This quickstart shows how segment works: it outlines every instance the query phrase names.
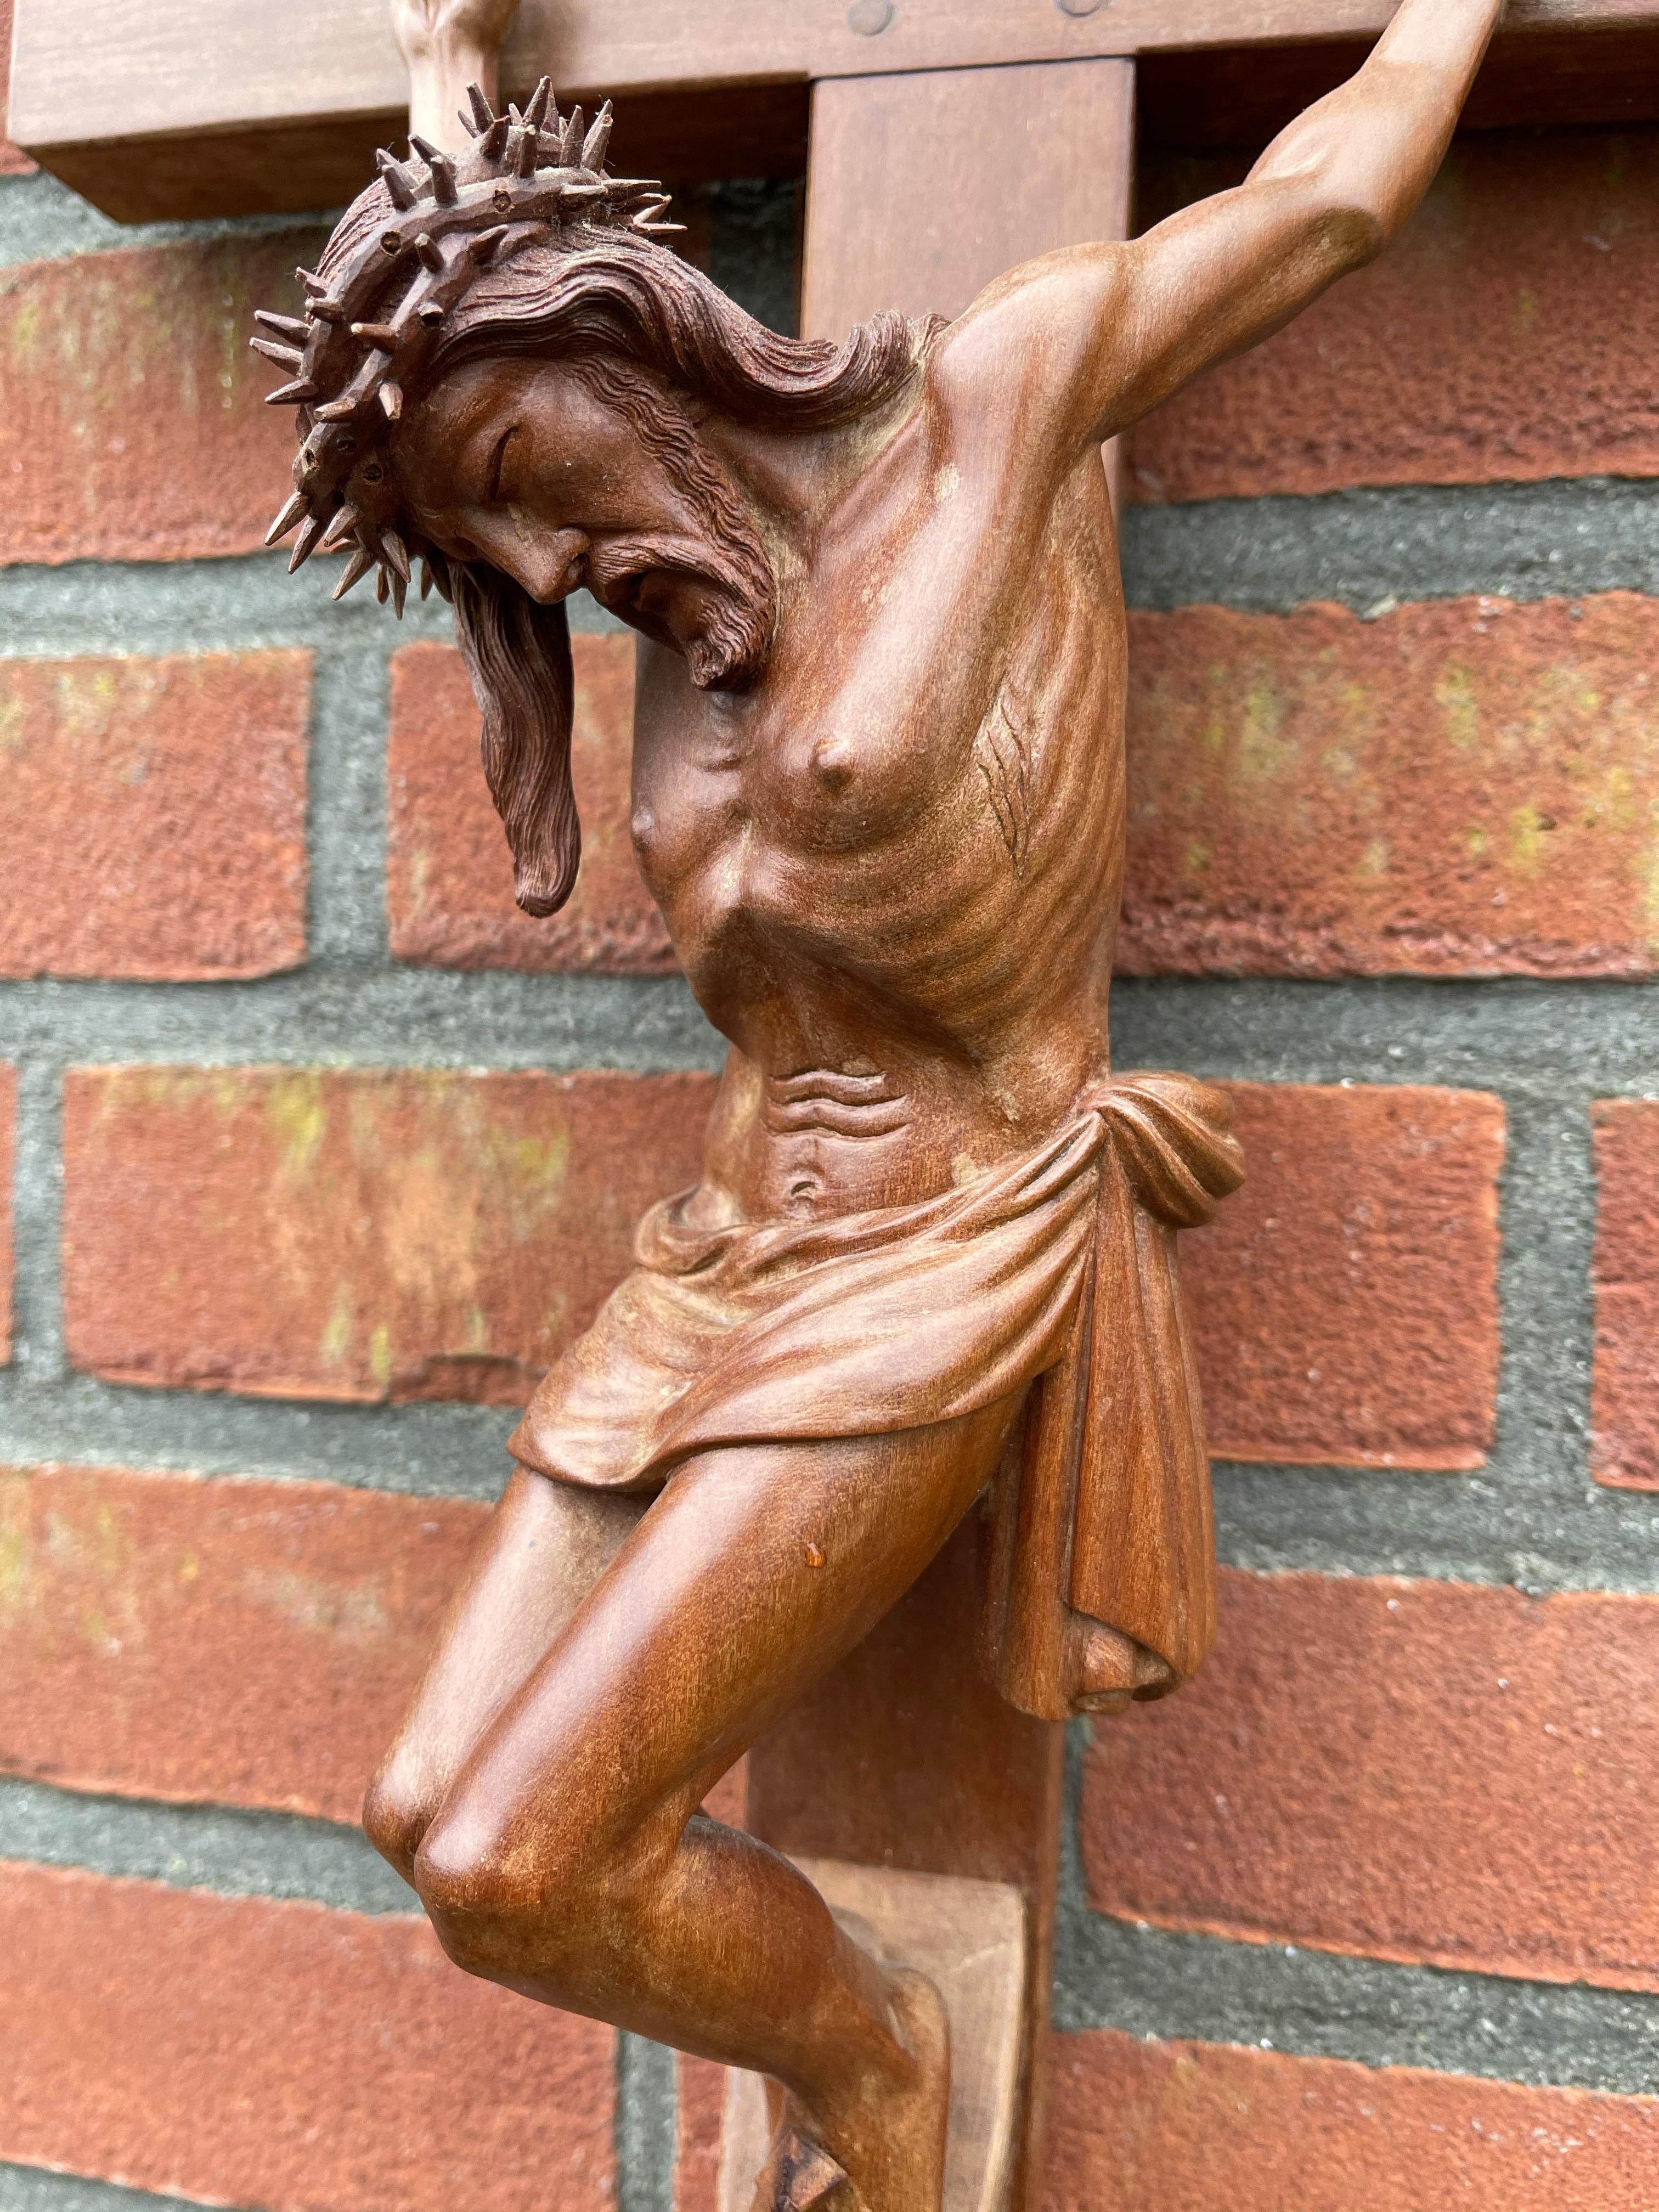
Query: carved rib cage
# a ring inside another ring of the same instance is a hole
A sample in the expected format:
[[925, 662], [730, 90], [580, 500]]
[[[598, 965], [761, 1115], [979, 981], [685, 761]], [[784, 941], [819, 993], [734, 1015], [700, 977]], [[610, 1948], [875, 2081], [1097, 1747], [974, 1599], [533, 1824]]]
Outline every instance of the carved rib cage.
[[[404, 398], [438, 348], [447, 319], [482, 270], [529, 242], [581, 224], [656, 240], [684, 228], [661, 220], [669, 201], [658, 181], [611, 178], [603, 167], [612, 120], [609, 100], [588, 126], [579, 106], [562, 118], [544, 77], [525, 107], [495, 114], [479, 87], [469, 88], [471, 148], [454, 157], [414, 137], [408, 163], [382, 149], [376, 160], [391, 210], [329, 281], [304, 268], [295, 272], [307, 296], [303, 318], [257, 311], [264, 332], [250, 344], [289, 374], [267, 404], [297, 406], [302, 442], [293, 469], [296, 489], [273, 520], [264, 542], [271, 546], [300, 525], [289, 566], [291, 574], [316, 550], [352, 550], [336, 599], [376, 568], [378, 596], [402, 615], [410, 572], [410, 548], [393, 524], [395, 501], [382, 455], [386, 436], [402, 412]], [[422, 562], [422, 597], [434, 582], [449, 596], [447, 567], [436, 548], [414, 548]]]

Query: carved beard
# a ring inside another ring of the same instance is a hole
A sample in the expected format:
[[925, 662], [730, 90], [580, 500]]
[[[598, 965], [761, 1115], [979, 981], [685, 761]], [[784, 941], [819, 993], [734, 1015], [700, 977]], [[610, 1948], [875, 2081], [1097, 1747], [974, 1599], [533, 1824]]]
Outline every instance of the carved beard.
[[[684, 538], [647, 536], [615, 540], [594, 550], [588, 561], [588, 581], [596, 597], [639, 629], [684, 653], [692, 682], [700, 690], [746, 690], [763, 674], [775, 630], [778, 592], [775, 573], [752, 514], [728, 473], [700, 436], [684, 410], [641, 373], [614, 359], [598, 357], [572, 365], [604, 403], [622, 415], [648, 451], [666, 467], [696, 512], [699, 540], [693, 551]], [[690, 577], [702, 586], [714, 608], [699, 634], [682, 638], [633, 604], [628, 581], [649, 571]]]

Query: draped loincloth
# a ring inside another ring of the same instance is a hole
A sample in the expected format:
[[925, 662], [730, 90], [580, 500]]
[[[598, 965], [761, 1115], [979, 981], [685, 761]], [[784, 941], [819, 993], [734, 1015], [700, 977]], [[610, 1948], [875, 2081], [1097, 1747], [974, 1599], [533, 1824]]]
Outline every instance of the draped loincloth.
[[1048, 1719], [1164, 1692], [1193, 1674], [1214, 1638], [1215, 1577], [1208, 1471], [1199, 1395], [1180, 1297], [1173, 1232], [1206, 1220], [1243, 1173], [1225, 1096], [1180, 1074], [1143, 1073], [1103, 1084], [1080, 1098], [1075, 1116], [1042, 1144], [927, 1200], [819, 1220], [691, 1227], [686, 1193], [650, 1209], [636, 1232], [634, 1268], [538, 1389], [508, 1448], [524, 1466], [566, 1482], [623, 1491], [658, 1488], [688, 1455], [726, 1446], [891, 1433], [958, 1417], [1030, 1389], [1023, 1422], [994, 1494], [983, 1655], [991, 1677], [1015, 1705]]

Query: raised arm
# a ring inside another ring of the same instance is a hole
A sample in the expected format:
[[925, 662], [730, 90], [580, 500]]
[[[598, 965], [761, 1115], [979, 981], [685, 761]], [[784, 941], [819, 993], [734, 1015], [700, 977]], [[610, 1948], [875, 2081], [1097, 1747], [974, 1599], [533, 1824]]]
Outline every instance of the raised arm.
[[[1406, 0], [1359, 73], [1304, 113], [1273, 142], [1242, 185], [1182, 210], [1126, 247], [1094, 250], [1093, 283], [1075, 264], [1076, 300], [1091, 319], [1079, 377], [1077, 428], [1086, 438], [1103, 438], [1127, 427], [1214, 362], [1249, 348], [1287, 323], [1337, 278], [1368, 263], [1408, 219], [1437, 171], [1500, 11], [1502, 0]], [[1063, 277], [1042, 319], [1049, 320], [1066, 288]], [[1066, 257], [1054, 256], [1048, 265], [1057, 278]]]

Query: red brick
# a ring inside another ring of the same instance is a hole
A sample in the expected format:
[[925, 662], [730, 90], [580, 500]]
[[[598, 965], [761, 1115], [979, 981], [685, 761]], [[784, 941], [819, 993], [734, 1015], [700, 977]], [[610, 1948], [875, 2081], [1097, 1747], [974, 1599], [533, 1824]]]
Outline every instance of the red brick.
[[1611, 1486], [1659, 1490], [1659, 1100], [1601, 1100], [1593, 1107], [1593, 1143], [1598, 1188], [1594, 1270], [1595, 1328], [1590, 1462], [1596, 1480]]
[[1496, 1181], [1504, 1153], [1504, 1107], [1491, 1095], [1414, 1086], [1327, 1086], [1230, 1084], [1248, 1178], [1211, 1227], [1182, 1237], [1182, 1275], [1191, 1310], [1212, 1454], [1222, 1458], [1453, 1470], [1479, 1467], [1492, 1439], [1498, 1356]]
[[613, 2203], [613, 2036], [597, 2024], [542, 2008], [454, 1970], [418, 1916], [362, 1917], [301, 1903], [222, 1897], [15, 1863], [0, 1868], [0, 2158], [96, 2176], [210, 2203], [264, 2206], [278, 2212], [602, 2212]]
[[7, 94], [9, 75], [13, 0], [0, 0], [0, 176], [30, 173], [34, 170], [35, 164], [5, 136]]
[[79, 558], [166, 559], [241, 553], [256, 549], [289, 482], [295, 434], [291, 410], [263, 405], [279, 374], [246, 348], [256, 305], [291, 311], [298, 295], [292, 269], [319, 250], [320, 234], [309, 229], [250, 239], [226, 238], [46, 260], [0, 273], [0, 360], [6, 362], [5, 409], [0, 418], [0, 478], [8, 490], [0, 514], [0, 562], [61, 562]]
[[507, 968], [537, 972], [577, 970], [651, 974], [671, 973], [675, 964], [662, 917], [641, 880], [633, 854], [629, 824], [634, 673], [633, 637], [578, 635], [572, 640], [576, 688], [572, 769], [582, 830], [582, 866], [572, 900], [558, 915], [541, 921], [526, 917], [513, 902], [511, 860], [479, 763], [479, 718], [460, 655], [450, 647], [420, 643], [398, 653], [392, 662], [387, 898], [392, 949], [404, 959], [467, 969]]
[[1659, 601], [1619, 592], [1578, 602], [1469, 599], [1407, 606], [1369, 623], [1335, 605], [1261, 617], [1205, 605], [1131, 617], [1130, 826], [1121, 969], [1131, 973], [1652, 975], [1659, 945], [1650, 830], [1643, 799], [1659, 769]]
[[1086, 1782], [1082, 1831], [1091, 1900], [1113, 1915], [1249, 1940], [1291, 1941], [1340, 1952], [1550, 1981], [1659, 1991], [1659, 1891], [1650, 1781], [1659, 1759], [1659, 1599], [1597, 1593], [1533, 1599], [1505, 1586], [1224, 1572], [1218, 1649], [1191, 1689], [1099, 1730]]
[[441, 1613], [488, 1512], [482, 1504], [398, 1497], [318, 1483], [199, 1479], [109, 1468], [0, 1468], [0, 1555], [7, 1562], [0, 1617], [0, 1768], [79, 1789], [177, 1801], [218, 1801], [356, 1821], [367, 1781], [400, 1723]]
[[677, 2058], [677, 2126], [673, 2212], [720, 2212], [718, 2185], [726, 2069], [714, 2063], [679, 2055]]
[[[1650, 366], [1659, 347], [1659, 298], [1645, 274], [1659, 246], [1659, 130], [1473, 135], [1458, 141], [1419, 216], [1375, 266], [1341, 283], [1265, 346], [1212, 371], [1135, 432], [1131, 481], [1135, 496], [1153, 501], [1322, 491], [1349, 485], [1528, 480], [1595, 473], [1641, 476], [1659, 472], [1659, 409]], [[1224, 158], [1182, 166], [1179, 180], [1148, 179], [1147, 204], [1161, 192], [1176, 204], [1237, 179]]]
[[0, 1365], [9, 1363], [12, 1356], [13, 1254], [12, 1198], [15, 1164], [16, 1081], [15, 1068], [0, 1062]]
[[1146, 2042], [1111, 2031], [1055, 2037], [1046, 2212], [1186, 2212], [1221, 2206], [1239, 2212], [1426, 2212], [1484, 2203], [1510, 2212], [1643, 2212], [1659, 2198], [1659, 2100], [1506, 2083], [1402, 2067], [1374, 2069], [1345, 2062], [1204, 2044]]
[[650, 1202], [696, 1180], [713, 1079], [705, 1076], [158, 1068], [75, 1069], [65, 1077], [64, 1294], [68, 1344], [76, 1365], [123, 1382], [360, 1401], [439, 1396], [520, 1402], [559, 1348], [583, 1327], [629, 1266], [634, 1223]]
[[0, 663], [0, 745], [8, 794], [0, 812], [0, 870], [9, 891], [0, 914], [0, 975], [192, 980], [256, 976], [297, 965], [305, 958], [307, 756], [312, 656], [295, 652]]

